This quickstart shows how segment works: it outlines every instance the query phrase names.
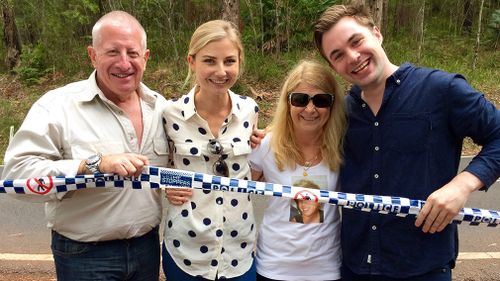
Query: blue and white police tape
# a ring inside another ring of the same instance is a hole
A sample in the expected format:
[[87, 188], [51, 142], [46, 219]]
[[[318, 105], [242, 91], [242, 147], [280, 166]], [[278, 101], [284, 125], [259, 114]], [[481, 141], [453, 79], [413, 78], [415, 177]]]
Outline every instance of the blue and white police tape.
[[[244, 193], [251, 193], [270, 196], [307, 200], [338, 205], [347, 208], [369, 212], [373, 211], [383, 214], [390, 214], [402, 217], [417, 215], [425, 202], [421, 200], [417, 200], [400, 197], [369, 195], [358, 194], [312, 189], [302, 187], [237, 179], [187, 171], [149, 166], [145, 168], [142, 174], [138, 177], [127, 177], [111, 174], [79, 175], [74, 177], [54, 176], [0, 181], [0, 193], [15, 194], [32, 194], [45, 195], [77, 190], [87, 188], [115, 188], [150, 189], [174, 187], [224, 191]], [[500, 222], [500, 211], [475, 208], [463, 208], [454, 219], [454, 223], [466, 222], [472, 225], [486, 224], [495, 228]]]

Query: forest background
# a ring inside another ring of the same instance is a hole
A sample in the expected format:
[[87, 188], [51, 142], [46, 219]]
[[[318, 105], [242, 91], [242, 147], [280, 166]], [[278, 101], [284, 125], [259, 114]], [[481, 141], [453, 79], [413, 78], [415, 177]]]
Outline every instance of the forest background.
[[[93, 69], [87, 56], [86, 48], [91, 42], [91, 29], [97, 18], [112, 10], [124, 10], [134, 15], [142, 23], [148, 34], [148, 44], [151, 54], [143, 81], [150, 87], [168, 98], [177, 97], [188, 91], [183, 85], [187, 72], [186, 55], [191, 33], [203, 22], [218, 18], [223, 18], [234, 21], [240, 28], [245, 48], [245, 59], [244, 74], [233, 89], [237, 93], [253, 97], [261, 107], [260, 127], [269, 124], [281, 83], [289, 70], [302, 58], [312, 58], [321, 60], [312, 42], [312, 28], [315, 21], [324, 10], [331, 5], [349, 1], [320, 0], [80, 0], [0, 0], [2, 13], [0, 55], [4, 60], [0, 65], [0, 164], [3, 163], [4, 153], [13, 127], [17, 129], [34, 101], [47, 91], [71, 82], [87, 78]], [[500, 103], [500, 53], [498, 49], [500, 38], [500, 0], [358, 0], [369, 5], [384, 36], [384, 47], [393, 63], [411, 62], [415, 64], [463, 74], [474, 87], [482, 92], [498, 107]], [[464, 145], [464, 154], [474, 154], [479, 150], [478, 146], [467, 140]], [[339, 78], [344, 91], [350, 87]]]

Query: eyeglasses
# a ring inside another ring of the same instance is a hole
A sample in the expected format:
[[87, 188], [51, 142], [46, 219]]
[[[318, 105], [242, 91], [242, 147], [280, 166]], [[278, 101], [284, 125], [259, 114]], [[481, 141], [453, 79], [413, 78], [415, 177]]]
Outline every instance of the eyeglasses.
[[332, 94], [326, 93], [322, 93], [311, 96], [305, 93], [294, 92], [290, 92], [288, 98], [289, 96], [289, 100], [290, 104], [296, 107], [306, 107], [309, 103], [310, 100], [312, 100], [314, 106], [318, 108], [327, 108], [332, 106], [334, 101], [334, 97]]
[[218, 160], [214, 163], [213, 167], [213, 171], [215, 175], [223, 176], [228, 177], [229, 175], [229, 170], [226, 162], [224, 161], [222, 153], [223, 151], [223, 147], [219, 141], [215, 139], [210, 139], [207, 148], [209, 152], [215, 155], [219, 155], [219, 156]]

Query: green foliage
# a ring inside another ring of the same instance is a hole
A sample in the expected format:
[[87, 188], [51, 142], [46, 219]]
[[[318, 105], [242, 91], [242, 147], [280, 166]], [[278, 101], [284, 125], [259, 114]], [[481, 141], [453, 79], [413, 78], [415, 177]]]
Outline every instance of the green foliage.
[[18, 74], [23, 82], [29, 85], [35, 84], [39, 82], [40, 78], [44, 76], [47, 72], [47, 69], [45, 69], [43, 58], [44, 49], [42, 45], [38, 45], [34, 47], [28, 46], [24, 46], [23, 51], [21, 55], [21, 63], [19, 67], [14, 68], [14, 72]]
[[496, 9], [492, 14], [490, 18], [490, 20], [487, 27], [490, 32], [492, 38], [491, 40], [496, 48], [500, 39], [500, 9]]

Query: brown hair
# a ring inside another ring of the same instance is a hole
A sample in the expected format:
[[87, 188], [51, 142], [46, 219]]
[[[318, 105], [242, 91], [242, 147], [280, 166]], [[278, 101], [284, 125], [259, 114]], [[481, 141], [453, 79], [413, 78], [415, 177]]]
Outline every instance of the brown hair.
[[355, 19], [359, 24], [372, 28], [376, 25], [375, 24], [369, 11], [364, 5], [360, 4], [354, 5], [334, 5], [328, 8], [320, 17], [317, 21], [314, 27], [314, 40], [317, 48], [322, 56], [328, 61], [328, 57], [323, 53], [322, 45], [323, 35], [325, 33], [329, 30], [336, 24], [344, 17], [351, 17]]

